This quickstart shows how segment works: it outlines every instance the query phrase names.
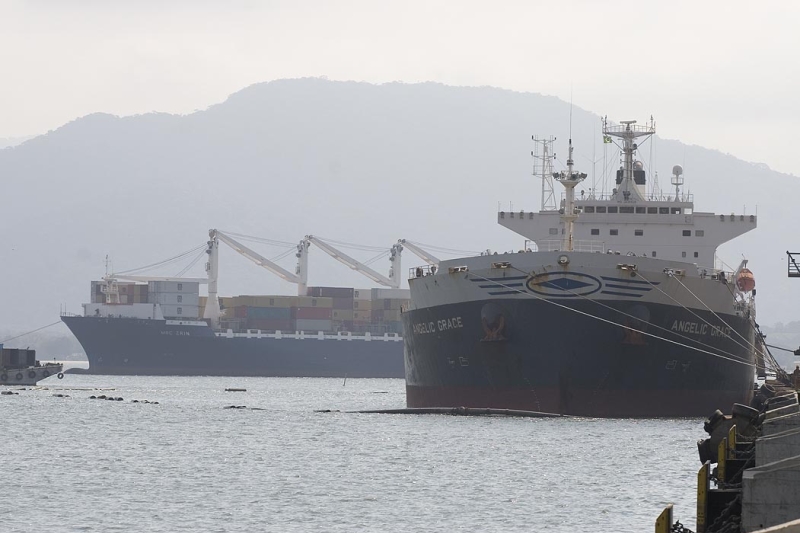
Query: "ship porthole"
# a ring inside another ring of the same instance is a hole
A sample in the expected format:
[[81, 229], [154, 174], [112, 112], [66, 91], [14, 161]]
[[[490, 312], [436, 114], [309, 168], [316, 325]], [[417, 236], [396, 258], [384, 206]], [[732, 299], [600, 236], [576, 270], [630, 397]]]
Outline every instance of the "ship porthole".
[[32, 370], [28, 372], [28, 377], [32, 379], [33, 379], [37, 376], [36, 375], [35, 371]]
[[63, 373], [59, 372], [57, 375], [58, 379], [63, 379], [64, 375]]
[[566, 265], [569, 264], [569, 257], [566, 255], [560, 255], [558, 259], [558, 264], [562, 265]]
[[15, 377], [17, 381], [18, 380], [22, 380], [23, 376], [22, 373], [17, 373]]
[[44, 378], [46, 378], [50, 376], [50, 372], [48, 370], [44, 370], [42, 374]]
[[3, 373], [5, 374], [0, 375], [0, 381], [7, 381], [8, 377], [7, 374]]

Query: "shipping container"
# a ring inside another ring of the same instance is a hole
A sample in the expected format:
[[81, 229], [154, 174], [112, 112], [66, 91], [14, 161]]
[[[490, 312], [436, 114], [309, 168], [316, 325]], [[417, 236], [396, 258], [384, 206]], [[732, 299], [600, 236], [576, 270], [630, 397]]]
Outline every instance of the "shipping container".
[[353, 294], [354, 299], [371, 300], [371, 289], [354, 289], [354, 293]]
[[407, 300], [410, 299], [410, 290], [408, 289], [375, 288], [371, 290], [371, 300], [399, 299], [403, 299]]
[[292, 318], [299, 319], [328, 320], [332, 318], [332, 308], [310, 307], [298, 307], [296, 308], [292, 308]]
[[264, 331], [275, 331], [279, 330], [285, 332], [293, 331], [295, 328], [292, 320], [288, 319], [268, 319], [262, 318], [254, 319], [248, 318], [245, 324], [245, 329], [252, 329]]
[[238, 306], [233, 308], [233, 317], [236, 318], [248, 318], [248, 309], [250, 308], [243, 306]]
[[368, 311], [372, 309], [372, 301], [370, 300], [357, 299], [353, 301], [353, 309], [361, 311]]
[[401, 321], [401, 310], [383, 310], [383, 323], [390, 322], [397, 322]]
[[332, 320], [306, 319], [297, 319], [295, 326], [296, 330], [299, 331], [314, 333], [321, 331], [326, 332], [331, 331], [332, 325]]
[[150, 281], [148, 284], [148, 293], [195, 293], [199, 294], [199, 282], [175, 281]]
[[199, 306], [199, 295], [186, 293], [150, 293], [150, 303], [155, 303], [163, 305], [186, 305]]
[[332, 312], [332, 320], [353, 320], [354, 316], [354, 312], [351, 308], [351, 310], [338, 309], [334, 308]]
[[170, 304], [162, 304], [160, 307], [164, 318], [172, 319], [196, 320], [199, 316], [199, 307], [196, 305]]
[[328, 297], [314, 297], [307, 296], [303, 297], [296, 297], [297, 304], [295, 307], [308, 307], [333, 308], [333, 299]]
[[351, 298], [332, 298], [332, 306], [334, 309], [338, 309], [353, 310], [353, 304], [354, 300]]
[[410, 300], [402, 299], [385, 299], [381, 300], [373, 301], [373, 310], [379, 309], [390, 310], [400, 310], [403, 306], [408, 304]]
[[273, 307], [245, 307], [246, 313], [244, 316], [248, 318], [259, 319], [268, 319], [287, 320], [291, 319], [291, 308]]
[[368, 322], [372, 321], [371, 311], [367, 310], [363, 311], [359, 310], [353, 312], [353, 321]]
[[354, 288], [338, 287], [309, 287], [307, 291], [307, 296], [318, 297], [343, 298], [353, 299]]

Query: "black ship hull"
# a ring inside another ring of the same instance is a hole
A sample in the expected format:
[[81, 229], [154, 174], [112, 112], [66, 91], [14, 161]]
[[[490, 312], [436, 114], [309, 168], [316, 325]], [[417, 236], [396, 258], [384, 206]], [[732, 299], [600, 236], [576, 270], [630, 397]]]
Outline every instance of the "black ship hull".
[[754, 328], [749, 320], [738, 316], [713, 314], [669, 305], [623, 301], [585, 301], [553, 304], [541, 299], [507, 299], [474, 301], [423, 308], [404, 313], [407, 407], [479, 407], [517, 409], [593, 417], [705, 417], [718, 408], [729, 408], [732, 403], [748, 403], [752, 395], [754, 376]]
[[63, 316], [63, 320], [83, 346], [90, 363], [87, 373], [109, 375], [137, 375], [307, 377], [398, 378], [404, 377], [403, 358], [403, 342], [376, 338], [370, 341], [338, 339], [317, 340], [316, 336], [307, 335], [305, 339], [264, 337], [255, 338], [216, 336], [211, 327], [169, 323], [163, 320], [70, 316]]

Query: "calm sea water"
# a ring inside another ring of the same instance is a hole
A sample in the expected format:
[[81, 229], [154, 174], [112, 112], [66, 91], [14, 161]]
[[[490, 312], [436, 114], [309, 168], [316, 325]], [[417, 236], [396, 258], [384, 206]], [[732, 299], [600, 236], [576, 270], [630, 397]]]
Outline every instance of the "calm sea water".
[[[696, 475], [699, 465], [695, 442], [703, 436], [701, 420], [636, 420], [542, 419], [356, 414], [343, 411], [405, 407], [404, 381], [265, 378], [116, 377], [67, 375], [61, 382], [53, 377], [39, 384], [49, 389], [20, 390], [18, 396], [0, 396], [3, 418], [1, 531], [88, 531], [276, 531], [533, 531], [566, 532], [602, 530], [652, 532], [654, 520], [667, 503], [676, 503], [676, 518], [694, 528]], [[101, 393], [125, 398], [122, 402], [88, 399]], [[130, 402], [134, 399], [158, 401], [159, 405]], [[224, 392], [229, 387], [247, 388], [247, 392]], [[343, 412], [314, 413], [319, 409], [335, 409]], [[249, 409], [224, 409], [231, 405], [245, 405]]]

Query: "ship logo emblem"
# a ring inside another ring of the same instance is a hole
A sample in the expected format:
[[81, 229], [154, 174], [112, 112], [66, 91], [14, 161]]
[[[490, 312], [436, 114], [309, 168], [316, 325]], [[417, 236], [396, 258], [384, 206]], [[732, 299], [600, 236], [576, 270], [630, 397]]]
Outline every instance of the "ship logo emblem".
[[529, 291], [545, 296], [552, 297], [571, 297], [588, 296], [600, 290], [602, 286], [602, 282], [593, 276], [586, 274], [574, 272], [554, 272], [534, 275], [528, 279], [526, 285]]
[[481, 311], [481, 323], [483, 328], [484, 336], [480, 342], [497, 342], [507, 340], [507, 320], [504, 312], [496, 303], [489, 303], [484, 305]]

